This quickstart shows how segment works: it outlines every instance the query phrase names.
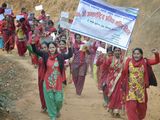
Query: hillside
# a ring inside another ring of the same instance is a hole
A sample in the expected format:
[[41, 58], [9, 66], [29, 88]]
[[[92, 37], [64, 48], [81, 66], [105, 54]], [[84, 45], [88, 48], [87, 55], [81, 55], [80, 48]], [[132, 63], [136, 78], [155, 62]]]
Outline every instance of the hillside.
[[[130, 7], [135, 7], [140, 9], [140, 13], [138, 17], [132, 38], [132, 41], [131, 48], [138, 46], [142, 47], [147, 51], [151, 49], [151, 47], [156, 47], [156, 48], [160, 47], [160, 44], [158, 39], [160, 38], [159, 30], [160, 26], [160, 20], [159, 22], [160, 14], [160, 5], [160, 1], [158, 0], [153, 0], [148, 2], [147, 0], [134, 1], [130, 0], [105, 0], [114, 5]], [[67, 11], [71, 13], [70, 17], [73, 18], [75, 12], [78, 4], [79, 0], [34, 0], [32, 3], [32, 0], [15, 0], [6, 0], [6, 2], [10, 4], [10, 6], [14, 8], [14, 12], [19, 14], [21, 6], [22, 7], [25, 7], [29, 10], [27, 11], [34, 11], [34, 6], [42, 4], [47, 12], [47, 13], [51, 15], [54, 20], [57, 20], [59, 16], [61, 11]], [[4, 0], [0, 0], [0, 3], [4, 2]], [[36, 12], [36, 14], [39, 14], [39, 12]]]

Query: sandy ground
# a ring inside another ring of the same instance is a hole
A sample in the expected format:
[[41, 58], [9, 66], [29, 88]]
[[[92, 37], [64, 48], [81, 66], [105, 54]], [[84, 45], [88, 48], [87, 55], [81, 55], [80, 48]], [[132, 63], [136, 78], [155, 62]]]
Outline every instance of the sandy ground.
[[[61, 113], [61, 117], [57, 120], [118, 120], [127, 119], [124, 117], [120, 119], [116, 119], [112, 118], [110, 114], [104, 109], [102, 104], [103, 104], [102, 94], [99, 94], [99, 93], [96, 86], [96, 82], [92, 79], [90, 75], [87, 75], [83, 93], [81, 97], [78, 97], [75, 93], [75, 89], [73, 84], [68, 85], [65, 89], [65, 99], [63, 107]], [[23, 72], [22, 69], [17, 70], [17, 72], [21, 72], [25, 75], [18, 76], [17, 80], [18, 79], [21, 79], [21, 82], [23, 85], [21, 96], [14, 100], [14, 107], [9, 108], [15, 113], [19, 113], [20, 117], [16, 120], [49, 120], [49, 116], [45, 113], [41, 113], [40, 110], [40, 103], [38, 90], [37, 79], [37, 69], [36, 69], [31, 65], [30, 58], [27, 56], [24, 58], [19, 57], [15, 52], [12, 54], [3, 54], [1, 51], [0, 54], [11, 62], [16, 62], [16, 64], [20, 67], [25, 68]], [[160, 106], [159, 102], [160, 98], [159, 88], [158, 87], [156, 88], [150, 88], [149, 91], [149, 99], [147, 116], [145, 120], [160, 120]], [[9, 119], [4, 119], [7, 120]]]

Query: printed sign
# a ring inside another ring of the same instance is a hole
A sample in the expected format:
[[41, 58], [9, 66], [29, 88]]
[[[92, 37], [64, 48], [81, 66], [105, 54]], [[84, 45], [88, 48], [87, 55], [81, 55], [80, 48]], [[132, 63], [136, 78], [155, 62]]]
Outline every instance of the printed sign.
[[44, 10], [43, 9], [43, 5], [37, 5], [39, 6], [35, 6], [35, 10], [38, 11]]
[[78, 7], [76, 16], [75, 16], [70, 30], [73, 32], [78, 33], [85, 36], [101, 41], [105, 42], [111, 45], [127, 50], [130, 42], [130, 38], [136, 21], [139, 9], [135, 8], [127, 8], [115, 6], [106, 3], [105, 5], [104, 3], [93, 0], [80, 0], [79, 6]]

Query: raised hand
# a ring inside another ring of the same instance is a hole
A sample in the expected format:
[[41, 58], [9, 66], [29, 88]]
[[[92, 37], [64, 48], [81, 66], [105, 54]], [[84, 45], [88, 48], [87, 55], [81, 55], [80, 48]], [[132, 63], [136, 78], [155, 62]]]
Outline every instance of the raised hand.
[[154, 49], [151, 50], [152, 53], [158, 53], [158, 50], [154, 48]]

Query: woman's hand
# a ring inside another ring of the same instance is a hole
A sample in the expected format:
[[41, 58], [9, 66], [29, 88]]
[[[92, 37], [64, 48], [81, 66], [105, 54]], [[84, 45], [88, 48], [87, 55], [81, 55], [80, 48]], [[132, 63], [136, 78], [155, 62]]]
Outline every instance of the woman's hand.
[[158, 53], [158, 50], [154, 48], [154, 49], [151, 50], [151, 52], [155, 54], [156, 53]]
[[103, 53], [101, 51], [97, 51], [98, 58], [99, 57], [103, 57]]
[[33, 34], [31, 38], [31, 43], [34, 44], [35, 44], [35, 39]]
[[69, 40], [67, 40], [67, 47], [70, 48], [71, 48], [71, 41]]

